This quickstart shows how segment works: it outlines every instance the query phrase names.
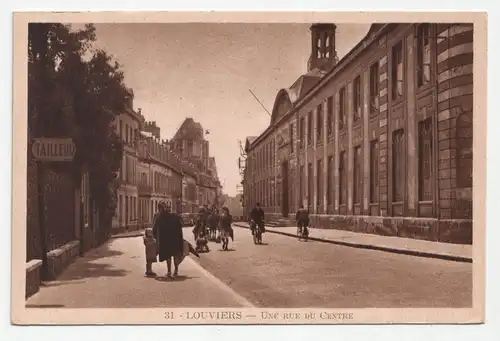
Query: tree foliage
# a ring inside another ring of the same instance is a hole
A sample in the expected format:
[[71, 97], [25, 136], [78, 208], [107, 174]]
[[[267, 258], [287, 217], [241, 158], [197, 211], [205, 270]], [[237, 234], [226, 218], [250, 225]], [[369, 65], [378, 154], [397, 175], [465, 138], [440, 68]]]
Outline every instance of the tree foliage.
[[105, 51], [93, 48], [96, 38], [95, 27], [90, 24], [79, 30], [73, 30], [70, 25], [55, 23], [34, 23], [29, 26], [28, 61], [28, 77], [29, 125], [34, 134], [48, 137], [65, 136], [74, 138], [77, 149], [72, 168], [75, 179], [80, 179], [82, 169], [87, 168], [90, 174], [91, 195], [102, 210], [108, 215], [112, 214], [116, 207], [116, 186], [114, 182], [114, 174], [119, 170], [122, 157], [122, 143], [115, 131], [113, 123], [117, 115], [123, 112], [131, 95], [124, 84], [124, 76], [120, 65]]

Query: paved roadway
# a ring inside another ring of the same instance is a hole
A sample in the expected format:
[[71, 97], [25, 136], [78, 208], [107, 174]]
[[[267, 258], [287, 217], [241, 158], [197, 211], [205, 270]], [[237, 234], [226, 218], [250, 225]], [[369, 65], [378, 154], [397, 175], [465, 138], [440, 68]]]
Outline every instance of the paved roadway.
[[[143, 246], [141, 237], [113, 239], [110, 244], [92, 252], [88, 256], [79, 259], [55, 282], [49, 284], [26, 302], [30, 307], [139, 307], [240, 307], [247, 306], [280, 308], [289, 307], [361, 308], [366, 307], [390, 308], [401, 307], [469, 307], [472, 303], [472, 264], [401, 255], [371, 250], [365, 250], [312, 241], [300, 242], [291, 237], [268, 233], [264, 235], [264, 245], [254, 245], [249, 230], [235, 227], [235, 242], [230, 244], [230, 251], [221, 251], [221, 244], [210, 243], [211, 251], [201, 255], [200, 259], [187, 258], [181, 265], [179, 279], [173, 280], [144, 278]], [[166, 271], [164, 264], [155, 264], [154, 269], [159, 275], [164, 275]], [[191, 228], [185, 228], [184, 233], [186, 239], [192, 240]]]
[[385, 308], [408, 307], [470, 307], [472, 303], [472, 264], [409, 256], [379, 251], [369, 250], [311, 241], [304, 242], [288, 236], [269, 233], [264, 234], [264, 245], [254, 245], [249, 230], [235, 227], [235, 242], [230, 245], [230, 252], [220, 251], [220, 245], [212, 244], [212, 252], [203, 255], [199, 262], [204, 268], [244, 297], [257, 307], [307, 307], [356, 308], [370, 307]]

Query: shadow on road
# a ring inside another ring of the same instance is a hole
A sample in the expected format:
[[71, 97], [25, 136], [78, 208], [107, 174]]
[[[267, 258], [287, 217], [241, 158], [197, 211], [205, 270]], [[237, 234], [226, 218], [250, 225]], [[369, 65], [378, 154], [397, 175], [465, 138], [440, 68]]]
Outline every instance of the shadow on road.
[[264, 243], [255, 244], [255, 245], [260, 246], [266, 246], [270, 244], [266, 243], [262, 242]]
[[42, 304], [38, 305], [34, 304], [26, 304], [25, 307], [28, 308], [64, 308], [65, 306], [66, 305], [58, 304]]
[[90, 261], [96, 260], [98, 259], [107, 258], [118, 257], [124, 254], [123, 252], [112, 249], [111, 244], [112, 240], [110, 240], [96, 249], [94, 249], [88, 252], [84, 255], [84, 258]]
[[[82, 262], [79, 262], [70, 268], [69, 268], [57, 279], [62, 282], [77, 280], [83, 280], [87, 278], [94, 277], [120, 277], [125, 276], [131, 272], [122, 269], [114, 268], [111, 264], [101, 263], [93, 263], [89, 262], [85, 259], [82, 259]], [[67, 282], [62, 284], [68, 284]]]
[[179, 275], [174, 278], [161, 276], [155, 277], [153, 278], [156, 280], [162, 282], [174, 282], [185, 281], [185, 280], [198, 278], [199, 277], [195, 277], [180, 275]]
[[219, 249], [216, 251], [223, 252], [227, 252], [236, 251], [236, 249], [234, 248], [230, 248], [227, 250]]
[[114, 267], [113, 264], [115, 262], [113, 258], [122, 256], [124, 253], [113, 248], [110, 241], [99, 247], [86, 253], [83, 257], [77, 258], [75, 262], [68, 267], [55, 281], [50, 281], [44, 282], [44, 286], [49, 287], [60, 286], [70, 284], [78, 284], [88, 278], [94, 277], [120, 277], [125, 276], [131, 272], [129, 271]]

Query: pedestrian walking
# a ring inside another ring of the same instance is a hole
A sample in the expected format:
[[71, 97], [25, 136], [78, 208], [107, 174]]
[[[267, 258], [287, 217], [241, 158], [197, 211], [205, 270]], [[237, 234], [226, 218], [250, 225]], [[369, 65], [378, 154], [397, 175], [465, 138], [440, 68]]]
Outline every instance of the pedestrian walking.
[[223, 250], [228, 250], [228, 247], [229, 239], [230, 237], [233, 242], [234, 240], [234, 231], [231, 225], [232, 225], [232, 217], [227, 207], [223, 207], [222, 209], [222, 213], [219, 224], [220, 228], [222, 247]]
[[173, 276], [177, 276], [180, 262], [180, 257], [183, 253], [184, 241], [182, 227], [182, 222], [180, 216], [171, 212], [171, 207], [164, 204], [159, 205], [159, 211], [153, 229], [154, 234], [158, 241], [158, 259], [160, 263], [166, 261], [167, 265], [167, 277], [172, 276], [172, 260], [174, 257], [174, 269]]
[[157, 276], [152, 269], [152, 264], [157, 262], [157, 242], [154, 236], [152, 228], [145, 228], [145, 234], [143, 238], [145, 247], [146, 265], [146, 276], [151, 277]]

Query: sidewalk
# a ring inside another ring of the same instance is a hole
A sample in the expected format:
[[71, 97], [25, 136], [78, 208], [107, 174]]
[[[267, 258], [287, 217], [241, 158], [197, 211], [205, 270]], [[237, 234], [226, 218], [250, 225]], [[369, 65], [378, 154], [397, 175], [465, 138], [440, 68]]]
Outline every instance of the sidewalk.
[[79, 258], [66, 269], [57, 280], [43, 283], [39, 292], [30, 297], [26, 302], [27, 308], [143, 308], [166, 307], [253, 307], [249, 302], [204, 269], [190, 256], [185, 258], [179, 269], [179, 276], [173, 280], [164, 277], [167, 269], [165, 264], [154, 263], [153, 269], [159, 276], [155, 278], [148, 278], [144, 276], [145, 269], [143, 240], [139, 237], [113, 239]]
[[110, 235], [110, 239], [121, 238], [125, 238], [134, 237], [143, 236], [145, 231], [144, 229], [138, 229], [140, 230], [135, 230], [122, 232]]
[[[465, 245], [445, 243], [414, 239], [399, 237], [394, 237], [360, 233], [331, 229], [318, 229], [310, 228], [309, 239], [311, 240], [353, 247], [370, 249], [416, 256], [472, 263], [472, 245]], [[266, 227], [267, 232], [272, 233], [295, 237], [297, 228], [294, 226], [286, 227]], [[239, 222], [233, 225], [245, 228], [249, 228], [249, 223]]]

